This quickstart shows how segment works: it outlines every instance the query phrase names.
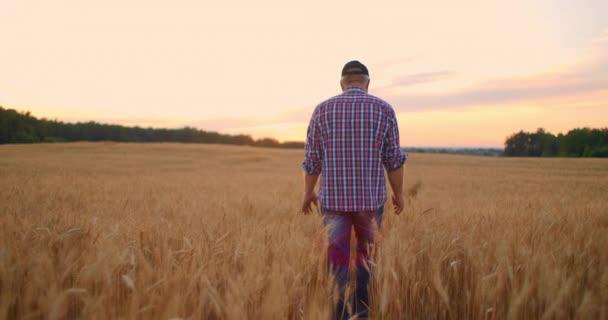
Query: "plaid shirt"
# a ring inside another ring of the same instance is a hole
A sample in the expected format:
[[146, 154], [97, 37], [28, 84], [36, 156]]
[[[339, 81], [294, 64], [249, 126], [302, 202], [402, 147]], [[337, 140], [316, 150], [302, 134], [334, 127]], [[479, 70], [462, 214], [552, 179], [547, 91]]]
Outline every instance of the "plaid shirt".
[[327, 210], [342, 211], [371, 211], [379, 209], [385, 203], [387, 195], [383, 167], [390, 171], [400, 168], [408, 157], [400, 151], [398, 127], [394, 111], [388, 103], [369, 94], [363, 89], [356, 87], [349, 87], [341, 94], [325, 101], [316, 107], [308, 126], [303, 167], [307, 174], [321, 174], [319, 198], [322, 207]]

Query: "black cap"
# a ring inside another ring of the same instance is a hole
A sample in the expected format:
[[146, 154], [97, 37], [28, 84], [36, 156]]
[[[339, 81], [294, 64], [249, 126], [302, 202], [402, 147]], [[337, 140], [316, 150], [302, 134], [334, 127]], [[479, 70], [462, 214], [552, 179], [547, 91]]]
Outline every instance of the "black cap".
[[360, 74], [369, 75], [368, 68], [360, 62], [356, 60], [354, 60], [345, 64], [342, 70], [342, 74], [340, 75], [344, 76], [350, 74]]

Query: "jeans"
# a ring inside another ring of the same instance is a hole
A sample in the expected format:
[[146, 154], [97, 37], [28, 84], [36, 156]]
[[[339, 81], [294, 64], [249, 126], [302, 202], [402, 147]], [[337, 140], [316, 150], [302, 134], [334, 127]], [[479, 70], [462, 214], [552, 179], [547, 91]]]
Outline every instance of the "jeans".
[[334, 275], [339, 291], [339, 297], [335, 312], [335, 319], [348, 319], [351, 315], [346, 308], [345, 293], [346, 286], [349, 281], [350, 250], [351, 230], [354, 229], [357, 242], [355, 262], [356, 266], [356, 288], [353, 297], [355, 302], [350, 305], [354, 308], [354, 314], [361, 318], [368, 318], [369, 294], [369, 285], [371, 273], [374, 238], [374, 223], [380, 228], [383, 211], [383, 206], [375, 211], [359, 212], [339, 212], [322, 209], [324, 223], [328, 230], [329, 245], [328, 252], [328, 267], [330, 274]]

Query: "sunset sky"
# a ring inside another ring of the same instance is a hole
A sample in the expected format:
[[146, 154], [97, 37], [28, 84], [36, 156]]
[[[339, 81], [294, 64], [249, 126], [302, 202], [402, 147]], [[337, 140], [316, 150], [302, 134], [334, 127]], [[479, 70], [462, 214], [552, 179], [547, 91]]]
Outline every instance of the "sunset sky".
[[475, 1], [302, 1], [266, 0], [249, 1], [45, 0], [0, 1], [0, 106], [31, 111], [35, 116], [70, 121], [89, 121], [159, 127], [190, 126], [227, 133], [245, 133], [257, 138], [268, 136], [284, 140], [304, 140], [309, 117], [317, 103], [340, 92], [339, 77], [343, 64], [356, 58], [368, 66], [371, 78], [370, 93], [389, 101], [397, 113], [402, 146], [502, 147], [506, 136], [522, 129], [530, 131], [542, 127], [553, 133], [565, 132], [576, 127], [608, 127], [608, 0]]

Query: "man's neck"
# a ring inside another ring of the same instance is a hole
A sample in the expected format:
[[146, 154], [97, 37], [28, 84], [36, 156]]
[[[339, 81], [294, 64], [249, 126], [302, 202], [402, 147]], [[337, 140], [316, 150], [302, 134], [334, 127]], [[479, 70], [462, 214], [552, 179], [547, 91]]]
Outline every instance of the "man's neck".
[[343, 91], [354, 90], [352, 89], [358, 90], [362, 90], [366, 92], [367, 92], [367, 89], [364, 87], [357, 85], [352, 85], [347, 87], [346, 86], [343, 90]]

